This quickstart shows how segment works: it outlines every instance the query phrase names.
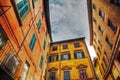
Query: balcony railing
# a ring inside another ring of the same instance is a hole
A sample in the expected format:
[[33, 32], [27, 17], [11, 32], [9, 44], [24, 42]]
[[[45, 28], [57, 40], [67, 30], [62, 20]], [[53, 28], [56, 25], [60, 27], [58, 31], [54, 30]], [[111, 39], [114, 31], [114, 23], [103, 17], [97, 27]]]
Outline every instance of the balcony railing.
[[22, 63], [21, 62], [20, 58], [16, 55], [16, 51], [10, 41], [8, 40], [5, 44], [0, 51], [0, 69], [1, 69], [8, 75], [13, 78], [13, 76], [14, 78], [17, 71], [20, 66], [18, 66]]

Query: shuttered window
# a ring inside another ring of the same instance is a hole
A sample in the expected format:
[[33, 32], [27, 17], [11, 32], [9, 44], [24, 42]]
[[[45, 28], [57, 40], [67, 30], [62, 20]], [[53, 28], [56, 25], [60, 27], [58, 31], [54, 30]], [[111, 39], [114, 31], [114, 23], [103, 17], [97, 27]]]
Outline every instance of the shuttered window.
[[44, 60], [43, 56], [41, 56], [40, 63], [40, 69], [42, 69], [43, 61]]
[[70, 54], [68, 53], [64, 54], [61, 54], [61, 60], [69, 60], [70, 58]]
[[56, 76], [55, 72], [50, 72], [50, 80], [56, 80]]
[[70, 72], [68, 71], [64, 71], [64, 80], [70, 80]]
[[29, 45], [29, 46], [32, 51], [36, 42], [36, 35], [34, 33], [33, 35]]
[[79, 51], [81, 52], [76, 52], [74, 53], [74, 57], [75, 59], [84, 58], [85, 56], [83, 51]]
[[59, 61], [58, 60], [58, 55], [50, 55], [49, 58], [49, 62]]
[[40, 29], [41, 25], [41, 20], [39, 20], [37, 25], [38, 31]]
[[16, 3], [19, 15], [22, 20], [24, 17], [25, 17], [29, 10], [29, 7], [28, 0], [18, 0]]
[[46, 45], [46, 40], [44, 40], [43, 48], [45, 51]]

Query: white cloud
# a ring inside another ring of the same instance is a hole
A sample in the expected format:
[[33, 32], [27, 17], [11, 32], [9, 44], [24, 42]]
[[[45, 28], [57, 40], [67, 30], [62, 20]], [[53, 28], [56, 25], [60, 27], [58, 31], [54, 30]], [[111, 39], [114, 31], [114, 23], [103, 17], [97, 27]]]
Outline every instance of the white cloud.
[[[52, 33], [53, 41], [65, 40], [66, 39], [77, 38], [85, 36], [86, 38], [87, 45], [89, 45], [89, 39], [90, 41], [89, 32], [88, 16], [87, 11], [87, 0], [50, 0], [50, 15], [51, 23]], [[92, 52], [93, 53], [92, 49], [89, 47], [88, 46], [90, 52], [91, 50]], [[94, 55], [92, 54], [91, 54], [92, 56]]]

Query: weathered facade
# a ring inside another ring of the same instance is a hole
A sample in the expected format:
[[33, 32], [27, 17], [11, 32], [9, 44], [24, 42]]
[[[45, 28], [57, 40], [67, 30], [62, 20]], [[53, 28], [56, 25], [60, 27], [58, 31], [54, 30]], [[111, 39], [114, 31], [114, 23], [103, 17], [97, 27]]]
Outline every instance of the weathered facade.
[[87, 47], [86, 46], [85, 39], [84, 37], [82, 38], [73, 39], [61, 41], [51, 43], [50, 48], [50, 50], [48, 54], [48, 67], [47, 71], [48, 71], [46, 78], [47, 76], [47, 80], [84, 80], [88, 79], [92, 80], [96, 80], [96, 79], [93, 68], [91, 60], [89, 54]]
[[50, 29], [49, 16], [48, 0], [4, 0], [0, 0], [0, 80], [44, 80], [45, 76], [45, 71], [47, 67], [47, 59], [46, 57], [49, 50], [49, 45], [48, 45], [51, 41]]
[[120, 21], [119, 23], [120, 17], [120, 0], [89, 0], [88, 6], [89, 12], [89, 18], [90, 22], [89, 22], [91, 26], [90, 25], [91, 39], [91, 45], [93, 45], [97, 54], [98, 58], [96, 67], [99, 67], [96, 69], [100, 71], [99, 75], [101, 75], [102, 76], [98, 76], [100, 80], [120, 80], [120, 46], [119, 48], [120, 42]]

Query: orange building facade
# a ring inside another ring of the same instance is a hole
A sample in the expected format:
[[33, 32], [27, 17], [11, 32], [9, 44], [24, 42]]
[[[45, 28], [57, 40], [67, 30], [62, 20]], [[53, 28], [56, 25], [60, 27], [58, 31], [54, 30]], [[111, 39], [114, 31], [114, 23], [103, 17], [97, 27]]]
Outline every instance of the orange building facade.
[[47, 54], [49, 50], [49, 44], [51, 41], [51, 37], [50, 32], [51, 34], [49, 19], [49, 10], [48, 6], [49, 6], [48, 0], [4, 0], [6, 1], [0, 0], [0, 80], [43, 80], [45, 79], [47, 64]]
[[120, 80], [120, 45], [120, 24], [119, 19], [120, 21], [120, 14], [119, 16], [120, 10], [120, 0], [88, 0], [89, 3], [88, 4], [89, 8], [88, 6], [89, 17], [90, 29], [91, 45], [93, 45], [96, 52], [97, 56], [98, 59], [95, 60], [95, 64], [96, 72], [98, 76], [98, 79], [103, 80]]

